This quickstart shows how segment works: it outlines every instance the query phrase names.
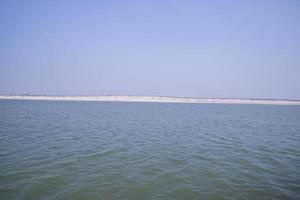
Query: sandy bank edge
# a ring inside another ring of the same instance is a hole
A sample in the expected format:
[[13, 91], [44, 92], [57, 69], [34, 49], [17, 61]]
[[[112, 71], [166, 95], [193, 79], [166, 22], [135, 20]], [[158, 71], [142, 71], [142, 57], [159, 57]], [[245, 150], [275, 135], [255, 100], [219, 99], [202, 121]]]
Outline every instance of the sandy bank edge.
[[65, 101], [99, 101], [114, 102], [112, 101], [121, 102], [150, 102], [173, 103], [203, 103], [226, 104], [257, 104], [280, 105], [300, 105], [300, 100], [279, 100], [273, 99], [275, 100], [255, 99], [229, 99], [223, 98], [225, 99], [215, 98], [195, 98], [175, 97], [171, 97], [149, 96], [22, 96], [4, 95], [0, 95], [0, 100], [51, 100], [56, 101], [54, 100]]

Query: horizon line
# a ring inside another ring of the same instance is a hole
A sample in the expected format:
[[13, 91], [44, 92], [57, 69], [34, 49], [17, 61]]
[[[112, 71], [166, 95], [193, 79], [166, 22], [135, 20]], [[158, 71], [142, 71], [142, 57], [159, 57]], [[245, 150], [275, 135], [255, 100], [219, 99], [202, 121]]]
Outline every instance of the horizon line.
[[[261, 103], [273, 102], [284, 103], [300, 103], [300, 99], [286, 99], [280, 98], [282, 99], [266, 98], [254, 98], [224, 97], [198, 97], [176, 96], [149, 95], [115, 95], [111, 94], [101, 95], [64, 95], [30, 94], [15, 94], [9, 93], [11, 94], [0, 94], [0, 99], [13, 99], [36, 100], [85, 100], [94, 101], [92, 100], [99, 101], [143, 101], [150, 102], [154, 101], [163, 102], [171, 102], [194, 103], [235, 103], [239, 101], [239, 103], [250, 103], [248, 102]], [[229, 99], [229, 102], [225, 101]]]
[[182, 96], [162, 95], [149, 95], [145, 94], [145, 95], [125, 94], [32, 94], [28, 93], [18, 94], [11, 93], [7, 94], [3, 93], [0, 93], [0, 96], [31, 96], [40, 97], [44, 96], [51, 97], [101, 97], [117, 96], [120, 97], [157, 97], [176, 98], [180, 98], [199, 99], [239, 99], [244, 100], [242, 99], [249, 100], [277, 100], [296, 101], [300, 101], [300, 99], [292, 98], [266, 98], [246, 97], [213, 97], [203, 96], [199, 97], [193, 96]]

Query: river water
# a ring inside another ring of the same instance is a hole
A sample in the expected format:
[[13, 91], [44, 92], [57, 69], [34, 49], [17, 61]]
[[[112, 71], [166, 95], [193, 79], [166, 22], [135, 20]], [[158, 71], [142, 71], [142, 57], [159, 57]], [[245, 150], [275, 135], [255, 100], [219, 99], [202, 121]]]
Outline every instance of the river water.
[[247, 105], [196, 104], [96, 102], [0, 100], [0, 199], [149, 199], [300, 199], [300, 106]]

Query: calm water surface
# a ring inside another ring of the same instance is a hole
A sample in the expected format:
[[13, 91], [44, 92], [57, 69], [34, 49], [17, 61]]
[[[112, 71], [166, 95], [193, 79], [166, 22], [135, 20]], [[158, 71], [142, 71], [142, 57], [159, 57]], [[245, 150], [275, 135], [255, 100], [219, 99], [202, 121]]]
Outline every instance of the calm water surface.
[[300, 199], [300, 106], [240, 105], [186, 104], [151, 103], [70, 102], [56, 101], [8, 101], [0, 100], [0, 199], [159, 199]]

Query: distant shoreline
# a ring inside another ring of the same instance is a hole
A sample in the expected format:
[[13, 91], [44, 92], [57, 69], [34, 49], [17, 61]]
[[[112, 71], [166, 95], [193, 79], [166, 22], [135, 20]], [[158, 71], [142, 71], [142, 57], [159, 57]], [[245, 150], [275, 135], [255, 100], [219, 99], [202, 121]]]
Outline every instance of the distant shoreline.
[[60, 101], [92, 101], [115, 102], [147, 102], [170, 103], [195, 103], [226, 104], [254, 104], [277, 105], [300, 105], [300, 100], [271, 99], [260, 99], [226, 98], [203, 98], [181, 97], [174, 97], [152, 96], [119, 96], [115, 95], [95, 96], [49, 96], [27, 95], [0, 95], [0, 100], [37, 100]]

